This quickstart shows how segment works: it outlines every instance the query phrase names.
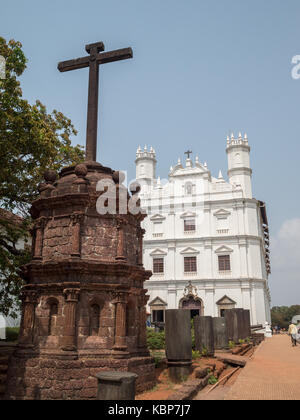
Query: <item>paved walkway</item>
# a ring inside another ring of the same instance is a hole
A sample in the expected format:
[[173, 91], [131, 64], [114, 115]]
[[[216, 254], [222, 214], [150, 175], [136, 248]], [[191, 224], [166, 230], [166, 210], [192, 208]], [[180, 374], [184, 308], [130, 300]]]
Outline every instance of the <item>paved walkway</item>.
[[300, 344], [296, 347], [292, 347], [290, 337], [286, 335], [276, 335], [271, 338], [264, 341], [256, 351], [254, 356], [242, 370], [236, 381], [225, 395], [225, 400], [300, 400]]

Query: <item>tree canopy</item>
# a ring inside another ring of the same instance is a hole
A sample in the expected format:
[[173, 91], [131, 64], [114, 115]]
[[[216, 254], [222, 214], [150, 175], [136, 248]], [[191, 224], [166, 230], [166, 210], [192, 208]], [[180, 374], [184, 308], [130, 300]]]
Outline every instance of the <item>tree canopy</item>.
[[[0, 55], [6, 60], [5, 73], [5, 79], [0, 79], [0, 155], [1, 159], [0, 176], [0, 204], [1, 208], [19, 215], [23, 219], [8, 218], [6, 211], [0, 212], [0, 311], [6, 315], [15, 315], [22, 281], [20, 275], [20, 267], [30, 260], [30, 251], [26, 244], [29, 238], [28, 231], [31, 221], [29, 213], [30, 204], [38, 195], [37, 185], [42, 181], [45, 170], [52, 169], [59, 171], [62, 167], [83, 161], [84, 153], [81, 146], [72, 146], [71, 137], [77, 134], [75, 129], [70, 120], [62, 113], [54, 109], [49, 115], [45, 106], [37, 100], [35, 104], [30, 104], [22, 95], [22, 91], [19, 79], [27, 67], [27, 60], [23, 52], [21, 43], [13, 40], [7, 41], [0, 37]], [[17, 245], [23, 238], [25, 242], [25, 249]]]
[[278, 325], [279, 327], [287, 329], [293, 317], [297, 315], [300, 315], [300, 305], [294, 305], [289, 307], [285, 306], [276, 306], [271, 309], [272, 326], [273, 325], [274, 326]]

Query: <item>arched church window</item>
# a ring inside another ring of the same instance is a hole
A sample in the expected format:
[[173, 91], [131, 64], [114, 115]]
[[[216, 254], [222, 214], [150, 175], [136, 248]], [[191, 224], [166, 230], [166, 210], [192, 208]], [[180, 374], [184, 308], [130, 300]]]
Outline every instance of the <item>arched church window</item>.
[[94, 303], [91, 307], [90, 316], [90, 336], [96, 336], [99, 334], [100, 322], [100, 309], [99, 305], [95, 304]]
[[191, 182], [187, 182], [185, 185], [185, 194], [188, 195], [192, 195], [193, 191], [193, 184]]

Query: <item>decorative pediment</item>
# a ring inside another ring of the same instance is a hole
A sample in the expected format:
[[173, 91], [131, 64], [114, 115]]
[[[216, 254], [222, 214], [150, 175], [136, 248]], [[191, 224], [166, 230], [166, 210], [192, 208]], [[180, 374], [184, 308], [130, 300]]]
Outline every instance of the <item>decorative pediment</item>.
[[216, 302], [218, 306], [219, 305], [236, 305], [236, 302], [234, 301], [226, 295], [224, 296], [220, 299], [220, 300]]
[[198, 254], [199, 254], [199, 251], [197, 249], [190, 247], [185, 248], [183, 251], [181, 251], [182, 256], [183, 255]]
[[167, 252], [166, 252], [162, 250], [157, 248], [158, 249], [156, 249], [150, 253], [150, 256], [154, 257], [155, 256], [163, 256], [167, 255]]
[[180, 217], [183, 219], [195, 217], [197, 216], [196, 213], [192, 212], [187, 212], [183, 213]]
[[157, 297], [151, 301], [148, 305], [152, 307], [155, 306], [167, 306], [167, 303], [159, 297]]
[[155, 214], [157, 215], [154, 215], [149, 219], [153, 222], [161, 222], [166, 219], [166, 217], [159, 214]]
[[190, 281], [186, 287], [185, 286], [184, 293], [184, 297], [188, 297], [192, 296], [196, 298], [197, 296], [198, 298], [198, 290], [196, 286], [193, 286], [192, 282]]
[[217, 211], [213, 213], [215, 217], [220, 218], [228, 218], [231, 214], [230, 212], [224, 209], [221, 209], [217, 210]]
[[234, 250], [224, 245], [220, 247], [215, 250], [215, 253], [220, 254], [222, 254], [226, 253], [226, 254], [234, 252], [232, 251]]

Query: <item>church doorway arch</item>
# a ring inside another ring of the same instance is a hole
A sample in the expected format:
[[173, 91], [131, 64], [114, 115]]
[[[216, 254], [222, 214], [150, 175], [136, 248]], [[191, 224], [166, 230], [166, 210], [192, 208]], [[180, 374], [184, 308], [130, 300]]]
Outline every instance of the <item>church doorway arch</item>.
[[204, 314], [204, 308], [203, 301], [198, 297], [197, 292], [197, 287], [193, 286], [191, 282], [189, 282], [184, 291], [184, 297], [180, 300], [179, 307], [181, 309], [189, 310], [191, 314], [191, 318], [193, 319], [197, 316], [203, 316]]

